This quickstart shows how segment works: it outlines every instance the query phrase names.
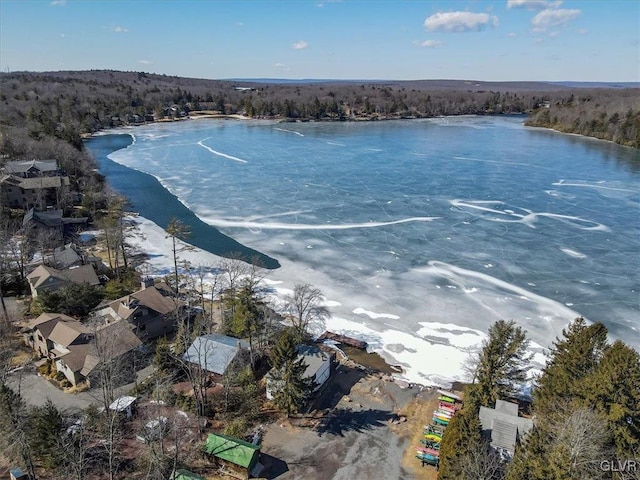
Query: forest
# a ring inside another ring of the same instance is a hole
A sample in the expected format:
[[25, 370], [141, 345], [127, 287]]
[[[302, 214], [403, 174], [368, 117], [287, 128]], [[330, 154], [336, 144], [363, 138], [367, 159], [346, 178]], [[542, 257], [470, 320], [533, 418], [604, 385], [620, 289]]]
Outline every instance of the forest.
[[[107, 128], [161, 120], [178, 119], [202, 112], [291, 121], [361, 121], [406, 118], [424, 118], [447, 115], [531, 114], [526, 124], [600, 138], [636, 148], [640, 147], [640, 88], [578, 88], [540, 82], [487, 82], [440, 80], [400, 81], [329, 81], [271, 82], [193, 79], [146, 73], [93, 70], [92, 71], [35, 73], [21, 72], [0, 74], [0, 153], [13, 157], [32, 157], [40, 150], [50, 149], [59, 140], [80, 150], [82, 136]], [[33, 140], [45, 141], [35, 147]]]

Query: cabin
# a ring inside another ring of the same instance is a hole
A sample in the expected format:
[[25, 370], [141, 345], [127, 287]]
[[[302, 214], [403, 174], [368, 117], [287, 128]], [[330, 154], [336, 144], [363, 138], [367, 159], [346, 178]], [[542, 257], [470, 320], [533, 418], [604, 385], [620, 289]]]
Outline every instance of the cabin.
[[509, 402], [502, 400], [496, 400], [495, 408], [480, 406], [479, 417], [482, 427], [482, 432], [485, 437], [489, 439], [491, 447], [498, 452], [505, 461], [511, 460], [515, 451], [516, 447], [524, 436], [533, 428], [533, 420], [518, 416], [518, 404]]
[[219, 434], [212, 433], [208, 435], [204, 450], [209, 459], [222, 469], [237, 478], [243, 478], [258, 477], [264, 468], [259, 461], [260, 451], [260, 446], [247, 442], [243, 440]]

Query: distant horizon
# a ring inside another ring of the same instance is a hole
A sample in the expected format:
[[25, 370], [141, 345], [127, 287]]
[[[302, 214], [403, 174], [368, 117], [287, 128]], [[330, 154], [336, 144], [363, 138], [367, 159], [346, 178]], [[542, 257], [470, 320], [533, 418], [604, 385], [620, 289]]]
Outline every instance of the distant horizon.
[[634, 88], [640, 88], [640, 81], [623, 81], [609, 80], [597, 81], [563, 80], [556, 81], [548, 80], [482, 80], [470, 78], [417, 78], [413, 79], [393, 78], [317, 78], [253, 77], [237, 77], [215, 78], [196, 77], [161, 73], [141, 70], [121, 70], [106, 68], [93, 68], [89, 69], [67, 70], [45, 70], [41, 71], [35, 70], [0, 71], [0, 75], [21, 74], [76, 73], [96, 71], [106, 71], [126, 73], [141, 73], [149, 75], [163, 76], [197, 80], [234, 82], [277, 83], [327, 83], [334, 82], [339, 83], [384, 82], [474, 82], [486, 84], [497, 83], [538, 83], [569, 86], [574, 85], [606, 85], [610, 86], [621, 85]]
[[477, 81], [528, 82], [596, 82], [615, 83], [640, 82], [640, 2], [620, 0], [433, 0], [425, 3], [407, 0], [369, 2], [358, 0], [303, 0], [295, 1], [253, 0], [180, 2], [172, 0], [151, 3], [127, 0], [108, 2], [69, 0], [1, 0], [0, 5], [0, 71], [78, 71], [95, 69], [98, 62], [105, 69], [124, 71], [156, 70], [168, 75], [205, 79], [359, 79], [473, 79]]

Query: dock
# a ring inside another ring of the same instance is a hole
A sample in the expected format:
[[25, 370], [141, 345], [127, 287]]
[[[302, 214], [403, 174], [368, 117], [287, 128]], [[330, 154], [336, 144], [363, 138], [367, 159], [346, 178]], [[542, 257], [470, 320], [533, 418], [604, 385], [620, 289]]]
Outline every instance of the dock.
[[325, 331], [318, 339], [319, 341], [327, 339], [335, 341], [344, 345], [352, 346], [363, 350], [367, 348], [367, 342], [343, 335], [328, 331]]

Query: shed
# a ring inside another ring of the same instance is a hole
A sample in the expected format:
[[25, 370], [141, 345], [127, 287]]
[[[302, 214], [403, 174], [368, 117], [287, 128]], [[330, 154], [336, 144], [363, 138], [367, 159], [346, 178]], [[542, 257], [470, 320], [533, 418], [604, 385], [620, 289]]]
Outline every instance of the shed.
[[259, 461], [260, 447], [240, 439], [212, 433], [208, 435], [204, 450], [207, 454], [234, 466], [240, 468], [247, 478], [252, 475], [256, 475], [262, 467]]
[[109, 405], [109, 409], [115, 411], [119, 413], [123, 413], [127, 418], [131, 418], [133, 415], [133, 411], [135, 407], [135, 403], [138, 397], [130, 396], [123, 396], [118, 398], [113, 402]]

